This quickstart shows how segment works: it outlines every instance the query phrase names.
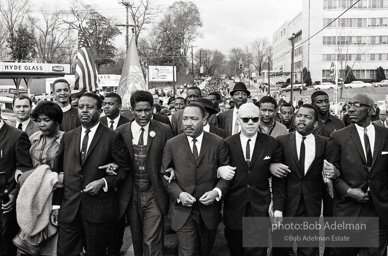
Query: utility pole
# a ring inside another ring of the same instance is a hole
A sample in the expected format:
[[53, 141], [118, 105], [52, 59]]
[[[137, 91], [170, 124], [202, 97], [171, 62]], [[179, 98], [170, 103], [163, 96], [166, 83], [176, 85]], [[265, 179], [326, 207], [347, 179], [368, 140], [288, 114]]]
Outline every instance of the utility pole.
[[129, 7], [131, 6], [130, 3], [123, 0], [121, 3], [126, 7], [126, 24], [118, 24], [115, 26], [121, 26], [126, 27], [126, 52], [128, 51], [129, 45], [129, 27], [134, 27], [137, 25], [130, 25], [129, 22]]
[[292, 49], [291, 50], [291, 72], [290, 83], [291, 85], [290, 102], [293, 106], [293, 87], [294, 71], [294, 47], [295, 33], [293, 33], [291, 39], [290, 37]]
[[268, 57], [268, 93], [270, 96], [270, 76], [271, 64], [270, 66], [271, 62], [271, 58], [269, 54]]
[[193, 83], [194, 86], [195, 82], [195, 78], [194, 67], [194, 63], [193, 58], [194, 60], [193, 53], [193, 48], [197, 46], [195, 46], [191, 45], [191, 50], [192, 64], [192, 69]]

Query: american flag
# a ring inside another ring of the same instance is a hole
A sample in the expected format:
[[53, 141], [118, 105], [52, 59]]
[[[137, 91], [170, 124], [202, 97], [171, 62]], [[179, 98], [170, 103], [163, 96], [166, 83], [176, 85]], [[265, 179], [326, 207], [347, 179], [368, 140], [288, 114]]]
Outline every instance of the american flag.
[[74, 90], [81, 90], [81, 94], [84, 92], [95, 92], [98, 87], [98, 77], [97, 70], [90, 51], [91, 44], [86, 37], [83, 28], [80, 26], [78, 37], [78, 48], [75, 77]]

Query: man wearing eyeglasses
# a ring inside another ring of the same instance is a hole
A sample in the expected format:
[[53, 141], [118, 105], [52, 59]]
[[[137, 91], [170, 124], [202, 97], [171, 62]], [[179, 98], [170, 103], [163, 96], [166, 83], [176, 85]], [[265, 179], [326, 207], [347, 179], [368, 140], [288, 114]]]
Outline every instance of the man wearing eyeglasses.
[[[271, 200], [271, 194], [269, 184], [269, 179], [271, 176], [269, 168], [271, 163], [281, 163], [281, 151], [279, 143], [276, 139], [265, 134], [258, 132], [259, 120], [259, 108], [251, 102], [240, 105], [237, 121], [241, 128], [241, 132], [231, 136], [225, 140], [228, 148], [230, 160], [230, 166], [225, 168], [235, 168], [234, 174], [226, 176], [225, 179], [230, 180], [229, 189], [224, 198], [224, 213], [225, 235], [231, 255], [243, 255], [249, 251], [257, 255], [267, 255], [266, 252], [268, 229], [262, 235], [263, 247], [249, 248], [244, 248], [242, 239], [243, 217], [269, 217], [268, 211]], [[281, 184], [280, 180], [275, 178], [272, 182], [275, 203], [278, 199]]]
[[[374, 112], [373, 106], [374, 102], [370, 97], [365, 94], [358, 94], [349, 101], [349, 117], [353, 124], [340, 130], [333, 132], [328, 142], [327, 151], [327, 161], [331, 163], [330, 165], [325, 165], [324, 173], [329, 168], [335, 168], [339, 170], [340, 176], [333, 181], [335, 190], [333, 212], [333, 217], [348, 217], [356, 223], [360, 220], [354, 217], [379, 217], [379, 232], [373, 235], [378, 236], [378, 248], [332, 248], [332, 255], [386, 255], [388, 231], [388, 177], [387, 173], [388, 159], [388, 131], [386, 128], [371, 124], [371, 117]], [[372, 238], [366, 236], [364, 231], [364, 241], [372, 241]]]

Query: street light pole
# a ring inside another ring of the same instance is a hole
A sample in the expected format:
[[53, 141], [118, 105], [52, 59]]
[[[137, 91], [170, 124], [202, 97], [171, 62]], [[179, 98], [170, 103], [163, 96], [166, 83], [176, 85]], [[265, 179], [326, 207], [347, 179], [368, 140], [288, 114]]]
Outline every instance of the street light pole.
[[130, 3], [123, 0], [122, 1], [121, 3], [126, 7], [126, 24], [118, 24], [115, 26], [121, 26], [126, 27], [126, 52], [128, 51], [129, 45], [129, 27], [134, 27], [137, 25], [130, 25], [129, 22], [129, 7], [131, 6]]
[[293, 106], [293, 84], [294, 66], [294, 47], [295, 33], [293, 33], [291, 39], [290, 37], [292, 49], [291, 50], [291, 74], [290, 83], [291, 85], [290, 102]]
[[191, 50], [192, 64], [192, 70], [193, 82], [193, 86], [195, 83], [195, 76], [194, 69], [194, 65], [193, 58], [194, 60], [193, 53], [193, 48], [197, 46], [195, 46], [191, 45]]
[[268, 55], [268, 93], [270, 96], [270, 72], [271, 66], [270, 64], [271, 60], [270, 55]]

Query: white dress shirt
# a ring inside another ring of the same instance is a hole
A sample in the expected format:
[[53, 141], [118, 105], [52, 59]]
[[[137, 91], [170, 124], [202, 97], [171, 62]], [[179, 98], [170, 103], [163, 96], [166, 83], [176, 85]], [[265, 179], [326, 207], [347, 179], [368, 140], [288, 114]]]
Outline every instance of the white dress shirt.
[[249, 144], [250, 148], [250, 156], [249, 161], [253, 160], [252, 159], [253, 152], [255, 145], [255, 144], [257, 137], [257, 133], [253, 136], [250, 138], [249, 138], [245, 136], [241, 133], [240, 134], [241, 145], [243, 153], [245, 160], [247, 160], [246, 157], [246, 146], [248, 139], [252, 139], [251, 140]]
[[[25, 131], [31, 119], [29, 117], [26, 121], [22, 122], [21, 121], [22, 125], [22, 131]], [[21, 122], [17, 121], [16, 122], [16, 126], [14, 127], [18, 128], [18, 127], [20, 123]]]
[[203, 131], [208, 132], [210, 132], [210, 125], [208, 123], [203, 127]]
[[[371, 124], [365, 128], [367, 128], [367, 134], [369, 138], [370, 146], [372, 154], [372, 158], [373, 157], [375, 141], [375, 129], [374, 125]], [[367, 158], [365, 146], [364, 137], [364, 127], [358, 126], [360, 125], [355, 124], [355, 126], [356, 128], [361, 142], [365, 157], [366, 160]]]
[[[304, 174], [306, 174], [315, 157], [316, 152], [315, 141], [315, 137], [313, 134], [309, 134], [308, 136], [307, 134], [305, 141], [304, 140], [305, 146], [305, 157], [304, 170]], [[300, 149], [302, 141], [302, 135], [297, 132], [295, 132], [296, 138], [296, 147], [298, 159], [300, 158]]]
[[120, 115], [118, 115], [115, 119], [111, 119], [107, 117], [107, 125], [110, 129], [111, 125], [111, 121], [113, 121], [113, 130], [116, 130], [120, 119]]
[[148, 140], [149, 128], [149, 121], [146, 126], [141, 126], [135, 121], [134, 120], [131, 124], [131, 129], [133, 140], [132, 138], [132, 143], [133, 145], [137, 145], [138, 144], [141, 132], [141, 128], [144, 128], [144, 132], [143, 139], [144, 145], [147, 145]]
[[238, 110], [235, 106], [233, 109], [233, 114], [232, 129], [232, 135], [237, 134], [239, 131], [240, 133], [241, 127], [240, 125], [237, 125], [238, 128], [237, 131], [236, 131], [235, 125], [237, 121], [238, 111]]

